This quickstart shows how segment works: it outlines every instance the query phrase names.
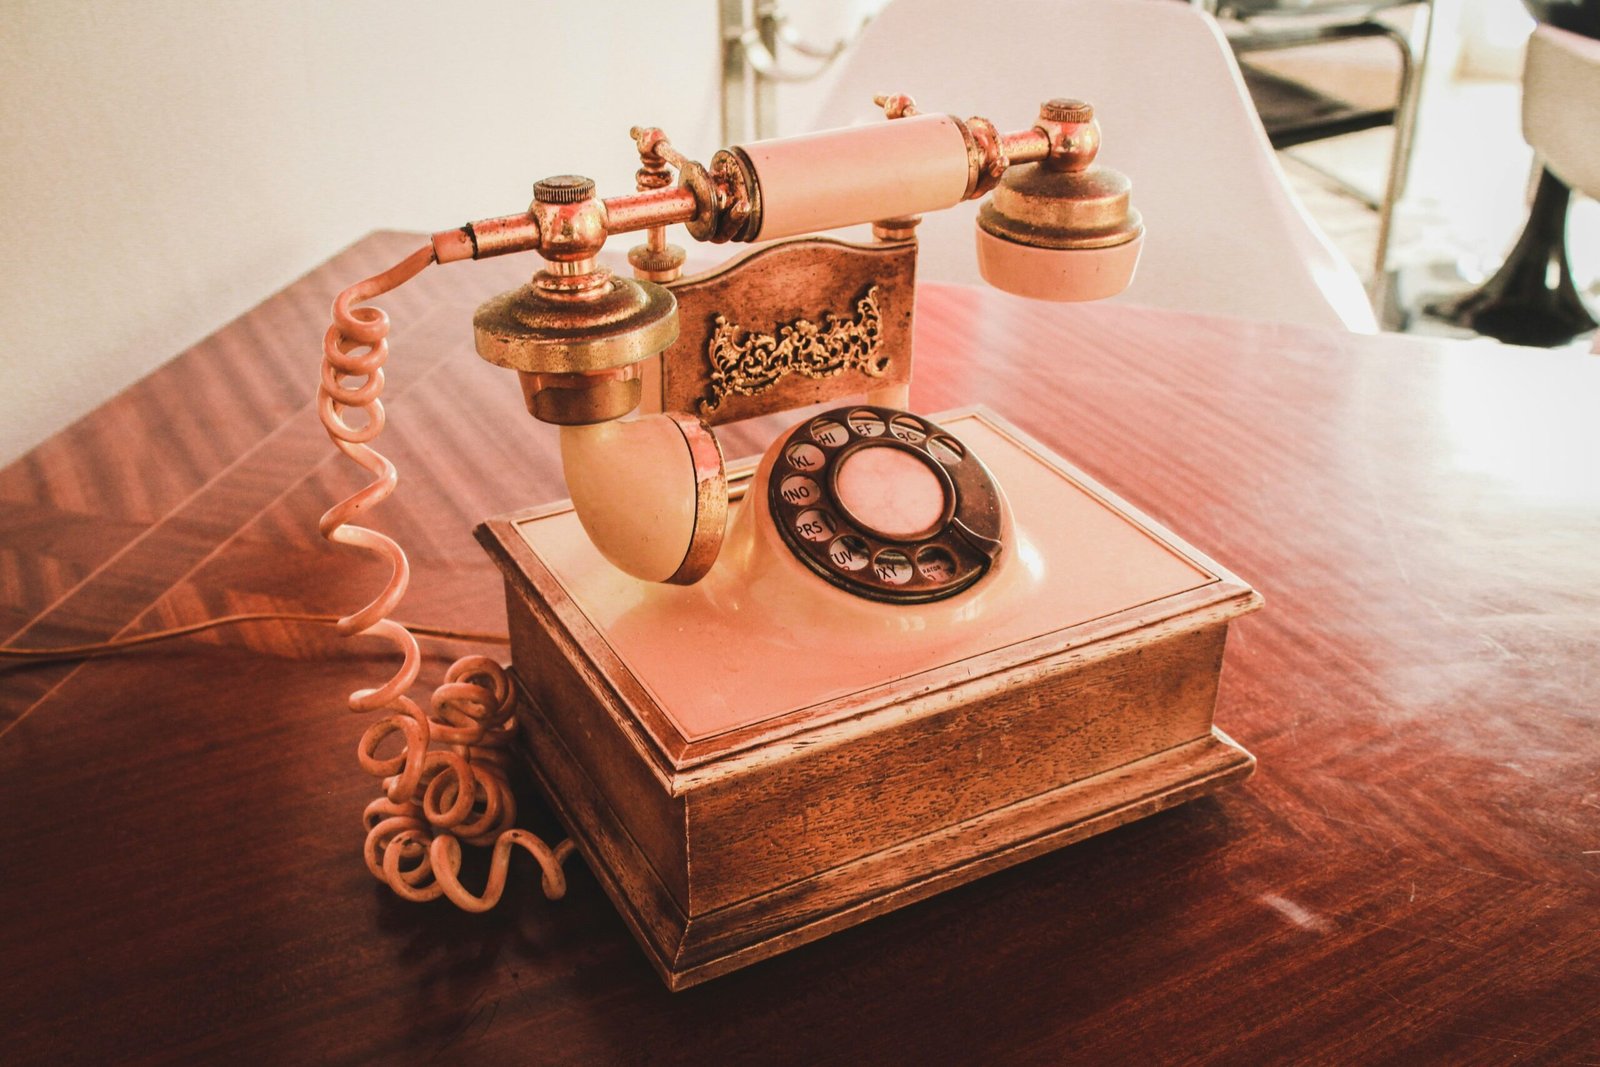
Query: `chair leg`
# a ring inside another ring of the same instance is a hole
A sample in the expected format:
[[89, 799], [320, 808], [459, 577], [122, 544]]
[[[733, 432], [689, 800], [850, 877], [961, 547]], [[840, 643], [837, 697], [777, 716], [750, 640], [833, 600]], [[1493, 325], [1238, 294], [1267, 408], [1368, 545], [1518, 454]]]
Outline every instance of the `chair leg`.
[[[1379, 208], [1379, 229], [1375, 251], [1373, 272], [1375, 288], [1380, 287], [1387, 270], [1393, 217], [1397, 202], [1404, 193], [1409, 171], [1423, 64], [1416, 62], [1409, 40], [1399, 32], [1386, 27], [1386, 35], [1396, 45], [1400, 62], [1400, 84], [1393, 125], [1393, 139], [1385, 188]], [[1431, 4], [1426, 15], [1430, 20], [1427, 32], [1431, 36]]]
[[1547, 169], [1542, 169], [1527, 223], [1513, 250], [1493, 277], [1474, 290], [1453, 299], [1427, 304], [1424, 313], [1510, 344], [1549, 347], [1561, 345], [1600, 325], [1588, 310], [1573, 281], [1567, 255], [1565, 232], [1570, 189]]

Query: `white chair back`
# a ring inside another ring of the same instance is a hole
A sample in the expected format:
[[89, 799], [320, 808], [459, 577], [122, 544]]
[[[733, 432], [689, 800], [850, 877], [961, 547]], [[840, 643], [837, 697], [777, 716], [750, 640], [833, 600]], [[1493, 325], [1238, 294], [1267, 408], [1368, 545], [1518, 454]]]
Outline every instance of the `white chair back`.
[[1600, 41], [1545, 24], [1539, 24], [1528, 41], [1523, 80], [1522, 121], [1524, 138], [1557, 177], [1575, 191], [1600, 200]]
[[[956, 110], [991, 118], [1002, 130], [1026, 126], [1043, 99], [1068, 96], [1092, 102], [1103, 130], [1102, 162], [1129, 175], [1148, 232], [1138, 273], [1122, 300], [1156, 306], [1371, 332], [1377, 328], [1359, 277], [1317, 228], [1288, 187], [1249, 98], [1231, 51], [1211, 18], [1193, 6], [1163, 0], [898, 0], [883, 11], [855, 45], [812, 126], [819, 129], [874, 119], [873, 93], [907, 92], [927, 111]], [[920, 229], [922, 278], [980, 285], [971, 236], [976, 203], [927, 216]]]

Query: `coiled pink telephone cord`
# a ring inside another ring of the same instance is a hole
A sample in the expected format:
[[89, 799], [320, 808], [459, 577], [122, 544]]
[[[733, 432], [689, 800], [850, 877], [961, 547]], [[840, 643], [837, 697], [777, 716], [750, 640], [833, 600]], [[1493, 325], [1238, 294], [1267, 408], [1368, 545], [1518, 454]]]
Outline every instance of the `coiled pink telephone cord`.
[[[382, 795], [365, 808], [365, 860], [372, 873], [403, 898], [419, 901], [445, 896], [466, 911], [491, 909], [503, 894], [512, 847], [524, 847], [540, 865], [544, 895], [555, 900], [566, 893], [563, 863], [575, 848], [569, 839], [552, 848], [536, 835], [514, 827], [517, 807], [506, 776], [516, 695], [512, 679], [498, 662], [483, 656], [467, 656], [451, 664], [426, 713], [407, 695], [420, 673], [421, 655], [415, 635], [389, 616], [406, 592], [411, 570], [404, 552], [391, 537], [352, 522], [390, 496], [399, 481], [395, 465], [370, 446], [385, 424], [382, 394], [390, 324], [387, 314], [373, 306], [355, 306], [398, 287], [434, 262], [432, 246], [424, 246], [390, 269], [347, 288], [334, 300], [331, 324], [325, 336], [317, 405], [322, 423], [337, 449], [374, 476], [371, 483], [327, 510], [318, 529], [328, 541], [361, 549], [390, 562], [389, 582], [367, 606], [337, 621], [340, 634], [380, 636], [395, 645], [404, 659], [384, 684], [350, 694], [352, 711], [385, 713], [364, 732], [357, 751], [361, 767], [382, 780]], [[494, 848], [483, 895], [472, 894], [461, 882], [462, 843]], [[404, 747], [394, 756], [380, 757], [377, 749], [393, 734], [399, 734]], [[347, 423], [344, 413], [359, 410], [366, 416], [362, 426]]]

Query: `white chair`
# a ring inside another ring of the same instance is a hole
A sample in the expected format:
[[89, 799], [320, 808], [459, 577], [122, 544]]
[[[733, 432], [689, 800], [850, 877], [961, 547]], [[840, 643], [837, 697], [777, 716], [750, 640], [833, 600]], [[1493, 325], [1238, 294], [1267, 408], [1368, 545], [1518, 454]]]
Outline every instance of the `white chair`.
[[[1210, 17], [1190, 5], [1163, 0], [899, 0], [885, 8], [852, 50], [810, 128], [841, 126], [874, 119], [873, 94], [906, 91], [924, 110], [983, 115], [1005, 130], [1028, 125], [1042, 100], [1064, 96], [1090, 101], [1103, 128], [1102, 162], [1129, 175], [1148, 232], [1138, 273], [1122, 299], [1135, 303], [1250, 318], [1373, 332], [1377, 325], [1357, 274], [1320, 232], [1288, 188], [1245, 89], [1232, 52]], [[933, 280], [981, 284], [973, 248], [974, 203], [923, 218], [919, 276]]]

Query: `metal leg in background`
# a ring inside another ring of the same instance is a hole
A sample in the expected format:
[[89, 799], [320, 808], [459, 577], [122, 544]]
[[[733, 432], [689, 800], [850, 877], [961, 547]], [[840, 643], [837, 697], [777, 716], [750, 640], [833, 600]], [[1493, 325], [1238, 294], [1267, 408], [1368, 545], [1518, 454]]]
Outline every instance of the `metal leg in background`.
[[[1379, 226], [1374, 263], [1374, 276], [1381, 279], [1386, 272], [1394, 209], [1399, 198], [1403, 194], [1409, 169], [1420, 84], [1421, 65], [1414, 60], [1409, 40], [1396, 30], [1385, 34], [1395, 43], [1400, 61], [1400, 90], [1393, 127], [1393, 139], [1385, 188], [1379, 211]], [[1431, 5], [1426, 16], [1430, 20], [1429, 35], [1431, 36]]]
[[1426, 314], [1509, 344], [1549, 347], [1563, 345], [1600, 324], [1588, 310], [1573, 281], [1567, 255], [1565, 235], [1570, 189], [1547, 169], [1542, 169], [1527, 223], [1513, 250], [1493, 277], [1474, 290], [1452, 299], [1430, 303], [1423, 308]]
[[[1433, 4], [1425, 0], [1421, 17], [1425, 19], [1420, 51], [1414, 49], [1409, 34], [1377, 19], [1261, 31], [1247, 25], [1248, 31], [1228, 38], [1236, 54], [1242, 57], [1258, 51], [1291, 49], [1337, 41], [1382, 37], [1395, 46], [1399, 60], [1398, 84], [1394, 108], [1369, 109], [1347, 104], [1317, 117], [1298, 121], [1292, 114], [1274, 119], [1262, 111], [1273, 148], [1283, 151], [1302, 144], [1385, 125], [1393, 126], [1393, 141], [1382, 193], [1375, 196], [1346, 179], [1306, 160], [1299, 160], [1378, 211], [1378, 230], [1368, 295], [1381, 326], [1392, 329], [1403, 315], [1392, 291], [1396, 281], [1387, 269], [1395, 209], [1406, 188], [1414, 142], [1422, 85], [1433, 41], [1434, 19]], [[1313, 102], [1334, 100], [1312, 88]], [[1292, 78], [1267, 75], [1282, 83]], [[1376, 7], [1401, 5], [1379, 3]]]
[[1393, 130], [1394, 136], [1384, 200], [1379, 212], [1379, 230], [1375, 249], [1373, 278], [1368, 294], [1381, 329], [1398, 329], [1403, 326], [1406, 315], [1396, 296], [1397, 277], [1389, 268], [1389, 252], [1392, 238], [1394, 214], [1406, 191], [1414, 147], [1423, 78], [1428, 66], [1434, 40], [1435, 12], [1432, 2], [1424, 5], [1423, 16], [1426, 20], [1420, 56], [1414, 55], [1409, 39], [1395, 31], [1395, 38], [1402, 62], [1401, 96], [1398, 102]]

